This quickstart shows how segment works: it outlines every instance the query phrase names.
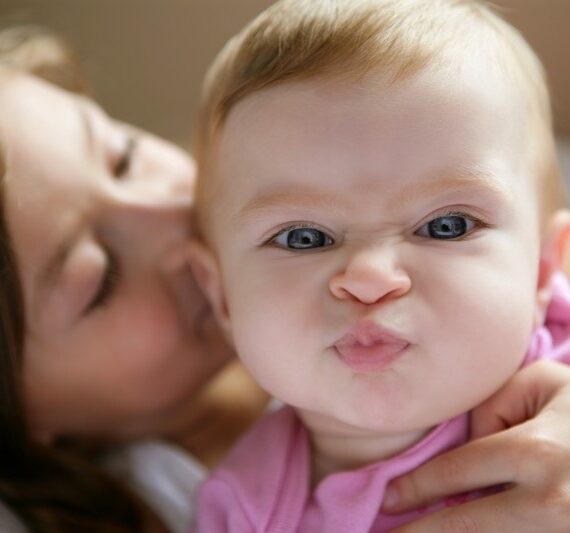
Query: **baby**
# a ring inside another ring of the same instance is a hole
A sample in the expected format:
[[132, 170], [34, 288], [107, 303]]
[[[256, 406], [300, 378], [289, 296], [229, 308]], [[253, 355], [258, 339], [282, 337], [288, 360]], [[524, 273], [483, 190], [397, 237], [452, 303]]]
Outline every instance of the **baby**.
[[[519, 34], [483, 4], [473, 0], [283, 0], [269, 8], [226, 45], [207, 76], [197, 152], [199, 162], [198, 219], [203, 244], [193, 251], [194, 269], [225, 331], [256, 380], [287, 406], [267, 416], [243, 439], [200, 491], [198, 528], [205, 532], [335, 532], [386, 531], [419, 517], [417, 512], [389, 516], [378, 512], [388, 481], [468, 439], [468, 412], [499, 389], [523, 365], [540, 358], [561, 358], [570, 354], [570, 303], [568, 286], [559, 271], [569, 226], [555, 154], [548, 95], [540, 63]], [[426, 513], [460, 499], [432, 505]]]

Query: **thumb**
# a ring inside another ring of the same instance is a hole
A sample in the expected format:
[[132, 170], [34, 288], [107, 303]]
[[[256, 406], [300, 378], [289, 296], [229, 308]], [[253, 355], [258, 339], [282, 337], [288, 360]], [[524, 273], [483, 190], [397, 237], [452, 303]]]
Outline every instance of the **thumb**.
[[549, 361], [539, 361], [524, 368], [515, 374], [502, 388], [472, 411], [471, 418], [471, 438], [479, 438], [503, 430], [526, 421], [536, 416], [548, 403], [558, 390], [569, 383], [570, 371], [566, 366], [560, 363]]

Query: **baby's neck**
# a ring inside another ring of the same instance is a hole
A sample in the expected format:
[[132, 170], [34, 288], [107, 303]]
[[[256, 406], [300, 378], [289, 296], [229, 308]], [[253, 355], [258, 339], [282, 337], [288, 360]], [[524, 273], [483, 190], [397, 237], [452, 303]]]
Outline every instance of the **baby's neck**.
[[325, 421], [311, 413], [306, 411], [297, 410], [298, 415], [303, 421], [309, 433], [311, 444], [311, 487], [315, 487], [322, 479], [331, 474], [339, 471], [356, 469], [396, 455], [407, 449], [428, 433], [429, 429], [396, 434], [369, 432], [362, 431], [357, 428], [344, 427], [332, 421]]

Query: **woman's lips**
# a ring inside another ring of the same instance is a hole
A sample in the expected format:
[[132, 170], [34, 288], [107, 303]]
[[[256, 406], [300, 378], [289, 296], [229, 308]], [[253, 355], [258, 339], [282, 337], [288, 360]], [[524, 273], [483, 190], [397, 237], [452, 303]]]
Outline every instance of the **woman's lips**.
[[358, 325], [334, 343], [334, 347], [340, 359], [355, 372], [362, 373], [380, 372], [405, 352], [410, 343], [392, 332], [373, 323], [367, 322]]

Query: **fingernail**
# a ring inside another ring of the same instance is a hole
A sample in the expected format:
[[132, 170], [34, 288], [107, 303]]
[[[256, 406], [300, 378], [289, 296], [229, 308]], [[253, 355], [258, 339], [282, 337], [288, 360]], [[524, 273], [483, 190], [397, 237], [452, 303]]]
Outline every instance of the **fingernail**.
[[400, 500], [399, 492], [393, 487], [389, 486], [386, 490], [383, 503], [383, 507], [387, 510], [391, 509], [396, 508]]

